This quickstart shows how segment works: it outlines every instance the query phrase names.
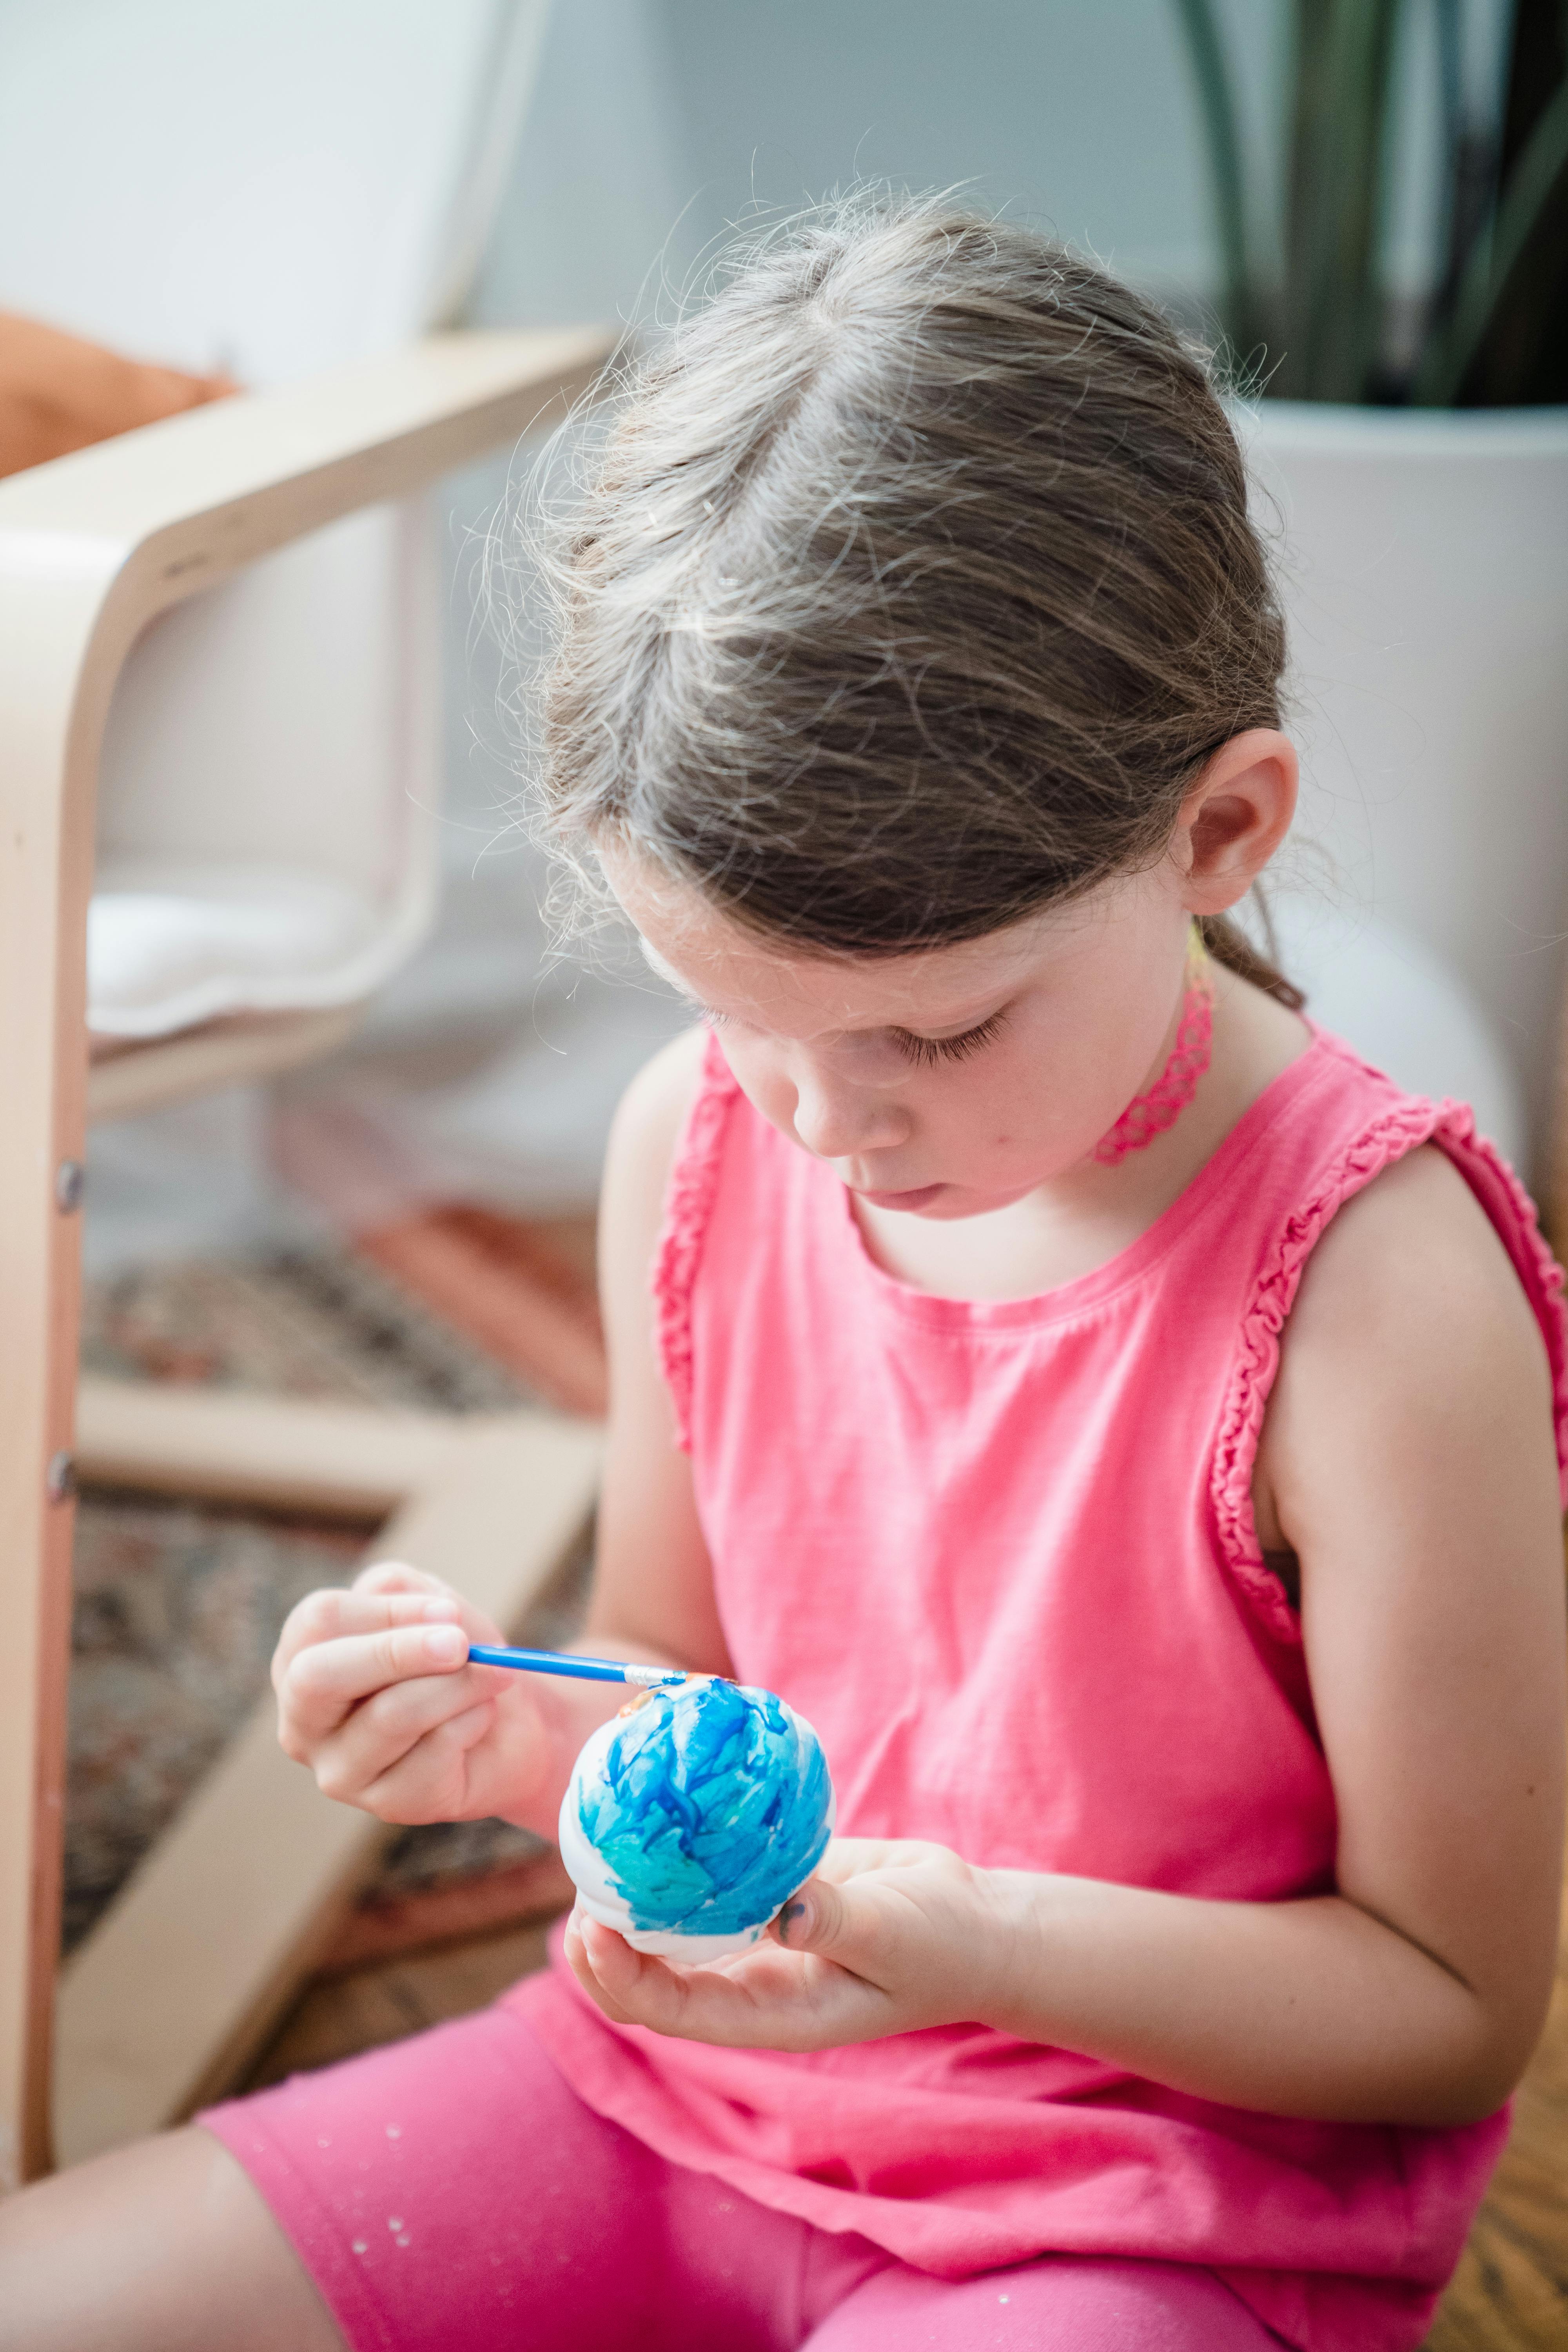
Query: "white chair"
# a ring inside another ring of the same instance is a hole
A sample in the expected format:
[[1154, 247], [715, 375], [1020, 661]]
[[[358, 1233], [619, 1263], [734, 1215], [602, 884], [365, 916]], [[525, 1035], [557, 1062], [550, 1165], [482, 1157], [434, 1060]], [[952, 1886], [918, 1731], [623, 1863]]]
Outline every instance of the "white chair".
[[[281, 1067], [335, 1041], [419, 938], [433, 908], [439, 708], [427, 484], [528, 425], [592, 379], [610, 343], [601, 330], [477, 336], [438, 332], [459, 309], [518, 131], [543, 20], [543, 0], [255, 0], [215, 9], [205, 0], [0, 0], [0, 303], [143, 356], [236, 374], [248, 393], [0, 483], [0, 1595], [9, 1635], [0, 1660], [0, 2187], [47, 2167], [68, 1641], [83, 1123]], [[266, 1843], [269, 1804], [298, 1801], [275, 1757], [247, 1734], [221, 1788], [131, 1889], [68, 1990], [64, 2055], [89, 2114], [65, 2134], [74, 2154], [175, 2114], [262, 2023], [304, 1963], [321, 1904], [363, 1861], [321, 1810]], [[409, 1544], [433, 1565], [460, 1541], [492, 1606], [507, 1612], [557, 1557], [591, 1502], [593, 1442], [531, 1420], [453, 1449], [450, 1433], [201, 1410], [108, 1394], [83, 1401], [92, 1453], [131, 1476], [209, 1491], [416, 1500]], [[153, 2021], [134, 2048], [121, 2029], [131, 2000]]]
[[[542, 0], [465, 0], [436, 11], [411, 0], [281, 0], [215, 11], [198, 0], [144, 0], [134, 11], [75, 0], [9, 0], [0, 14], [0, 302], [122, 349], [202, 369], [221, 364], [249, 388], [269, 389], [398, 348], [452, 317], [470, 279], [517, 133], [545, 17]], [[123, 664], [106, 723], [99, 788], [95, 898], [89, 934], [89, 1021], [100, 1050], [171, 1036], [219, 1018], [248, 1017], [250, 1062], [277, 1064], [332, 1038], [419, 939], [433, 912], [439, 709], [436, 549], [422, 499], [357, 513], [151, 623]], [[102, 1073], [94, 1108], [140, 1108], [212, 1057], [174, 1052]]]

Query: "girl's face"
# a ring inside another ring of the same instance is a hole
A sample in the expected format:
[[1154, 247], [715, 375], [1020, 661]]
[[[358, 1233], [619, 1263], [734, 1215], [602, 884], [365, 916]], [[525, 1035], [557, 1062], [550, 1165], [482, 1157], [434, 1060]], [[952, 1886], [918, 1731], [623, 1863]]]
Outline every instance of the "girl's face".
[[620, 843], [601, 844], [604, 868], [656, 971], [673, 982], [713, 1024], [740, 1086], [761, 1114], [875, 1206], [945, 1221], [1001, 1208], [1082, 1164], [1130, 1102], [1156, 1077], [1175, 1039], [1191, 917], [1234, 906], [1280, 845], [1294, 812], [1298, 766], [1289, 740], [1270, 729], [1237, 736], [1213, 755], [1184, 801], [1165, 854], [1146, 870], [1116, 878], [1081, 899], [973, 941], [879, 959], [802, 952], [746, 929], [700, 893]]
[[741, 1087], [761, 1114], [875, 1206], [944, 1220], [1001, 1208], [1080, 1162], [1164, 1062], [1179, 1014], [1190, 918], [1178, 873], [1166, 866], [1110, 883], [1083, 899], [969, 942], [872, 960], [798, 952], [744, 929], [695, 889], [622, 848], [605, 853], [605, 870], [655, 971], [676, 985], [712, 1024]]

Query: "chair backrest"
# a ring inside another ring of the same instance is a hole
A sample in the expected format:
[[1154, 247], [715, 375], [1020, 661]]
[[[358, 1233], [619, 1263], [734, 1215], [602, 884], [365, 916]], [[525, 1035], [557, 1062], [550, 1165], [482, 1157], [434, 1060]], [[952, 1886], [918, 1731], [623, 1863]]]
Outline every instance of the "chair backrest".
[[398, 344], [446, 320], [465, 293], [511, 150], [546, 15], [539, 0], [0, 0], [0, 303], [131, 352], [203, 371], [223, 366], [248, 385], [291, 380]]
[[[454, 316], [478, 261], [531, 88], [548, 0], [0, 0], [0, 308], [34, 314], [128, 352], [202, 370], [222, 367], [258, 389], [394, 348]], [[216, 1012], [345, 1002], [367, 992], [414, 945], [434, 905], [440, 730], [437, 568], [428, 516], [417, 506], [353, 517], [164, 616], [132, 652], [109, 719], [100, 795], [100, 937], [116, 948], [90, 985], [93, 1026], [125, 1035], [155, 1034]], [[315, 935], [298, 970], [269, 967], [262, 921], [247, 955], [224, 961], [225, 906], [272, 875], [281, 894], [274, 944]], [[134, 947], [178, 901], [193, 915], [184, 939], [138, 969]]]
[[1281, 529], [1280, 572], [1292, 642], [1293, 727], [1303, 748], [1303, 834], [1329, 853], [1328, 892], [1422, 943], [1469, 992], [1526, 1102], [1535, 1168], [1541, 1169], [1553, 1103], [1568, 905], [1568, 410], [1416, 414], [1266, 403], [1244, 419], [1268, 527]]

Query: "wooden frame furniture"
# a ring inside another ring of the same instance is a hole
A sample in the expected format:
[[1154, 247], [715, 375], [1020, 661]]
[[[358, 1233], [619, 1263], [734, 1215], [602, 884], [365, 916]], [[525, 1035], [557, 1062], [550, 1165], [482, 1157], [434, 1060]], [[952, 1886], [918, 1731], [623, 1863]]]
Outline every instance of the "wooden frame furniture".
[[[180, 2118], [231, 2085], [324, 1949], [391, 1832], [367, 1815], [321, 1799], [309, 1774], [282, 1755], [269, 1693], [190, 1802], [62, 1969], [56, 2022], [53, 2119], [57, 2159], [68, 2165]], [[444, 1576], [510, 1631], [583, 1538], [594, 1504], [600, 1443], [594, 1426], [527, 1412], [460, 1418], [207, 1392], [170, 1402], [151, 1387], [85, 1379], [78, 1394], [78, 1457], [84, 1477], [174, 1494], [258, 1502], [365, 1520], [391, 1513], [372, 1550]]]
[[[528, 428], [594, 380], [611, 345], [602, 331], [447, 335], [300, 385], [216, 404], [33, 469], [0, 485], [0, 2189], [47, 2169], [51, 2158], [50, 2044], [58, 1932], [79, 1281], [79, 1203], [90, 1082], [85, 1016], [86, 925], [93, 878], [96, 784], [104, 725], [115, 681], [138, 635], [155, 616], [261, 557], [359, 509], [407, 495]], [[120, 1110], [280, 1067], [321, 1047], [319, 1014], [175, 1037], [115, 1055], [95, 1076], [104, 1107]], [[581, 1468], [581, 1439], [565, 1425], [531, 1424], [526, 1445], [557, 1447]], [[128, 1982], [119, 1994], [130, 2005], [153, 1999], [154, 1985]], [[178, 1429], [194, 1404], [177, 1395], [162, 1407]], [[85, 1960], [73, 1986], [99, 1982]]]

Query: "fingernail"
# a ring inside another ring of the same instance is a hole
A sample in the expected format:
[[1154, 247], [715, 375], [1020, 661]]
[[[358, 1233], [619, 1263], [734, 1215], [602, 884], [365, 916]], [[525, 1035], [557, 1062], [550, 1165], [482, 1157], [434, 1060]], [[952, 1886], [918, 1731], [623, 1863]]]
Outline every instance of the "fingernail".
[[458, 1605], [456, 1601], [445, 1598], [428, 1598], [422, 1602], [422, 1615], [427, 1622], [450, 1621], [456, 1618]]
[[438, 1625], [428, 1629], [424, 1633], [423, 1644], [426, 1655], [434, 1661], [445, 1664], [461, 1659], [467, 1654], [468, 1643], [459, 1627], [453, 1625]]
[[804, 1901], [794, 1901], [784, 1906], [780, 1918], [779, 1934], [781, 1941], [787, 1940], [792, 1923], [804, 1918], [807, 1907]]

